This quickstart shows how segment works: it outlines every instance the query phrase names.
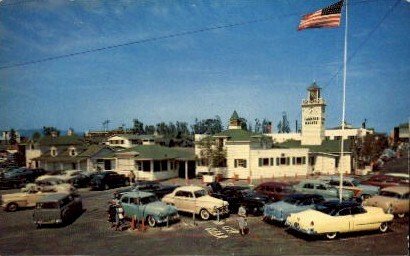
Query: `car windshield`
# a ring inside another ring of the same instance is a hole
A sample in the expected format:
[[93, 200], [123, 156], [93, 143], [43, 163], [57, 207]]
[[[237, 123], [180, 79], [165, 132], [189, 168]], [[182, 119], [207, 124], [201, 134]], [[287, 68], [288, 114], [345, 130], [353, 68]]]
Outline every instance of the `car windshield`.
[[7, 172], [3, 175], [6, 177], [12, 177], [17, 175], [23, 172], [25, 170], [20, 168], [19, 169], [15, 169]]
[[337, 210], [332, 207], [331, 207], [324, 205], [323, 205], [320, 204], [315, 206], [315, 210], [319, 211], [326, 214], [333, 216], [337, 213]]
[[290, 197], [286, 197], [283, 201], [287, 203], [295, 205], [299, 203], [300, 200], [296, 199], [298, 198]]
[[153, 196], [144, 197], [140, 199], [140, 203], [144, 205], [147, 204], [154, 202], [159, 201], [157, 197], [155, 195], [151, 195]]
[[352, 182], [354, 185], [355, 186], [360, 186], [361, 185], [359, 181], [355, 179], [353, 179]]
[[381, 196], [395, 198], [401, 198], [401, 195], [393, 192], [387, 191], [381, 191], [380, 194]]
[[57, 202], [46, 202], [42, 203], [37, 203], [36, 208], [39, 209], [54, 209], [59, 208], [59, 203]]
[[207, 192], [204, 190], [199, 190], [194, 192], [195, 196], [195, 198], [197, 198], [207, 195]]
[[255, 196], [257, 194], [254, 190], [248, 189], [244, 189], [246, 190], [242, 190], [242, 194], [245, 196]]

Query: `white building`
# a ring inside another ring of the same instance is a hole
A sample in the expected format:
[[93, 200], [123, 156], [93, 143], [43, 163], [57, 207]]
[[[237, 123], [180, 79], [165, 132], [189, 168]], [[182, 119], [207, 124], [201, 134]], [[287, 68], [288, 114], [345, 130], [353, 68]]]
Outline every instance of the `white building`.
[[[221, 174], [226, 178], [252, 179], [267, 178], [302, 175], [308, 175], [314, 173], [319, 173], [333, 174], [341, 171], [344, 173], [350, 173], [352, 164], [350, 148], [350, 141], [345, 141], [343, 155], [340, 151], [341, 141], [333, 140], [326, 140], [325, 129], [325, 109], [326, 105], [324, 100], [320, 94], [320, 89], [315, 83], [308, 88], [308, 98], [302, 101], [302, 132], [290, 134], [257, 134], [247, 131], [241, 129], [240, 119], [235, 110], [230, 120], [229, 129], [213, 136], [226, 151], [226, 168], [218, 168], [217, 172]], [[196, 142], [196, 147], [195, 152], [199, 160], [197, 162], [197, 170], [208, 169], [208, 166], [200, 165], [207, 162], [200, 158], [200, 153], [201, 149]], [[196, 141], [200, 140], [202, 136], [196, 136]]]
[[[11, 132], [9, 131], [1, 131], [1, 135], [0, 140], [1, 142], [7, 144], [9, 141], [11, 137]], [[16, 142], [19, 143], [20, 143], [21, 139], [20, 133], [17, 131], [15, 131], [16, 138]]]
[[130, 148], [139, 145], [143, 145], [141, 144], [147, 145], [151, 144], [151, 145], [155, 144], [155, 137], [150, 135], [146, 135], [128, 134], [117, 134], [119, 135], [114, 135], [108, 138], [107, 143], [107, 145], [114, 147]]

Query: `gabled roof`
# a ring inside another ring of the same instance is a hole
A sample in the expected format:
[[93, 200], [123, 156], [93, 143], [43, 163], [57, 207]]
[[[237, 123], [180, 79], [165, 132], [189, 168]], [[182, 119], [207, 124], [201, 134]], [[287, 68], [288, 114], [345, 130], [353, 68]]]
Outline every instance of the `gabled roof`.
[[43, 146], [51, 146], [78, 145], [84, 144], [84, 140], [83, 138], [76, 135], [70, 135], [65, 136], [56, 136], [58, 137], [46, 136], [43, 137], [39, 140], [39, 144]]
[[116, 151], [105, 145], [90, 145], [85, 151], [80, 154], [79, 155], [79, 156], [84, 157], [90, 157], [96, 154], [100, 151], [105, 148], [110, 149], [112, 151]]
[[263, 135], [255, 133], [241, 129], [230, 129], [226, 130], [214, 135], [214, 137], [224, 137], [228, 138], [228, 141], [250, 141], [253, 139], [260, 137], [264, 136]]
[[[301, 141], [291, 140], [289, 140], [282, 143], [275, 144], [274, 146], [280, 148], [309, 148], [310, 151], [316, 153], [340, 153], [341, 147], [341, 141], [339, 140], [334, 140], [322, 141], [322, 145], [301, 145]], [[344, 145], [344, 152], [351, 152], [352, 148], [352, 141], [350, 140], [345, 140], [343, 141]]]
[[162, 136], [147, 135], [133, 134], [117, 134], [109, 137], [108, 139], [115, 137], [122, 137], [131, 140], [153, 140], [157, 138], [161, 138]]

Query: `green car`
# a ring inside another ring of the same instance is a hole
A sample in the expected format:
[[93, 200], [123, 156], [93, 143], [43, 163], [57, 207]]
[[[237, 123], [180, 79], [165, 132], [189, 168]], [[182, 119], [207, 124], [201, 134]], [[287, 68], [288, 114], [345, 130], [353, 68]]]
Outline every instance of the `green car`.
[[[294, 191], [298, 193], [311, 194], [315, 194], [323, 196], [325, 200], [331, 200], [338, 199], [339, 197], [339, 191], [336, 187], [331, 186], [326, 182], [322, 180], [303, 180], [298, 184], [293, 186]], [[342, 199], [344, 200], [348, 200], [352, 199], [354, 194], [352, 191], [343, 189], [342, 192]]]
[[166, 204], [162, 202], [157, 198], [155, 194], [141, 191], [134, 192], [127, 192], [122, 195], [120, 202], [124, 210], [125, 217], [130, 219], [134, 217], [139, 220], [147, 221], [148, 225], [154, 228], [156, 225], [168, 222], [174, 222], [179, 220], [179, 216], [176, 207]]

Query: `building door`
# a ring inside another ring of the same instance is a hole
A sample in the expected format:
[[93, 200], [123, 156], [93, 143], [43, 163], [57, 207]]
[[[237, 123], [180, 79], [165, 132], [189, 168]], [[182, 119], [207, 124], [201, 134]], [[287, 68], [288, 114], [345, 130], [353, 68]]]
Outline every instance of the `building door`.
[[111, 160], [104, 160], [104, 170], [111, 170]]

